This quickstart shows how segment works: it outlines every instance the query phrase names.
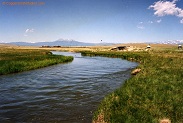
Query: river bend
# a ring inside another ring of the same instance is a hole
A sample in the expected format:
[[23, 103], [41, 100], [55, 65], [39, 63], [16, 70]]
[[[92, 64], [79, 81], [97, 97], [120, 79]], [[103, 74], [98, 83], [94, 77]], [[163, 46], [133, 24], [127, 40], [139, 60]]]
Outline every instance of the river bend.
[[62, 64], [60, 64], [48, 67], [15, 74], [5, 75], [0, 76], [0, 122], [21, 122], [19, 123], [26, 122], [36, 122], [43, 123], [47, 122], [62, 123], [91, 123], [92, 119], [92, 114], [97, 108], [104, 96], [113, 91], [120, 86], [121, 86], [124, 81], [130, 77], [130, 73], [131, 69], [137, 66], [137, 63], [124, 60], [117, 58], [95, 57], [91, 57], [83, 56], [79, 53], [59, 52], [52, 52], [55, 54], [60, 54], [65, 55], [74, 56], [73, 62]]

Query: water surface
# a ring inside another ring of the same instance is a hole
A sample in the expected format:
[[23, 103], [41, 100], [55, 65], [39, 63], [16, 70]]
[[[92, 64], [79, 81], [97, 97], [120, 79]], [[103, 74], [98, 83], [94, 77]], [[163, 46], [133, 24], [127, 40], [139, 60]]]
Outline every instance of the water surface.
[[91, 57], [83, 56], [79, 53], [57, 52], [52, 52], [55, 54], [60, 54], [74, 56], [73, 62], [62, 64], [52, 66], [36, 70], [14, 74], [0, 76], [0, 122], [39, 122], [46, 123], [44, 122], [65, 123], [90, 123], [92, 120], [92, 114], [96, 109], [103, 97], [113, 91], [120, 86], [124, 81], [130, 77], [130, 70], [138, 65], [137, 63], [131, 62], [117, 58], [95, 57]]

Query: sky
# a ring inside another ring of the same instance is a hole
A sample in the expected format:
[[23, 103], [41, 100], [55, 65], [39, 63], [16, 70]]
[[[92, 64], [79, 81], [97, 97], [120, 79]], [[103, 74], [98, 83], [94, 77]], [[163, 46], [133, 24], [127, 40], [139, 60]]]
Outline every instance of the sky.
[[102, 41], [108, 43], [129, 43], [152, 42], [156, 42], [170, 40], [183, 40], [183, 0], [0, 0], [0, 43], [19, 42], [36, 42], [55, 41], [59, 39], [82, 41], [80, 42], [100, 43], [102, 39]]

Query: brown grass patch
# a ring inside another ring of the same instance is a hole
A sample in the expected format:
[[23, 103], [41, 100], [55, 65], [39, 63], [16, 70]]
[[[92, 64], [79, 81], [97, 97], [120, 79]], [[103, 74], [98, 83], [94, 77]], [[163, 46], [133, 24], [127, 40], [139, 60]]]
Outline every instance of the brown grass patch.
[[105, 122], [104, 117], [104, 113], [100, 113], [97, 117], [97, 119], [92, 121], [92, 123], [108, 123], [106, 122]]
[[162, 120], [161, 118], [160, 123], [171, 123], [171, 121], [169, 119], [165, 118], [163, 119]]

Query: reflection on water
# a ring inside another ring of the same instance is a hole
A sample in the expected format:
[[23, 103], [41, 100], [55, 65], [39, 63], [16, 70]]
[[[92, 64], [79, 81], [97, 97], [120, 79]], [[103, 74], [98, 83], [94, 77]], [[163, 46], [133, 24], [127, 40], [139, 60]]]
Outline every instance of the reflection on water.
[[73, 62], [64, 64], [57, 65], [36, 70], [15, 74], [0, 76], [0, 122], [43, 122], [80, 123], [87, 123], [91, 122], [93, 112], [97, 107], [102, 99], [105, 95], [111, 92], [120, 86], [124, 80], [130, 77], [130, 69], [136, 67], [137, 64], [116, 58], [94, 57], [82, 57], [79, 53], [57, 52], [52, 52], [55, 54], [71, 55], [75, 57]]

